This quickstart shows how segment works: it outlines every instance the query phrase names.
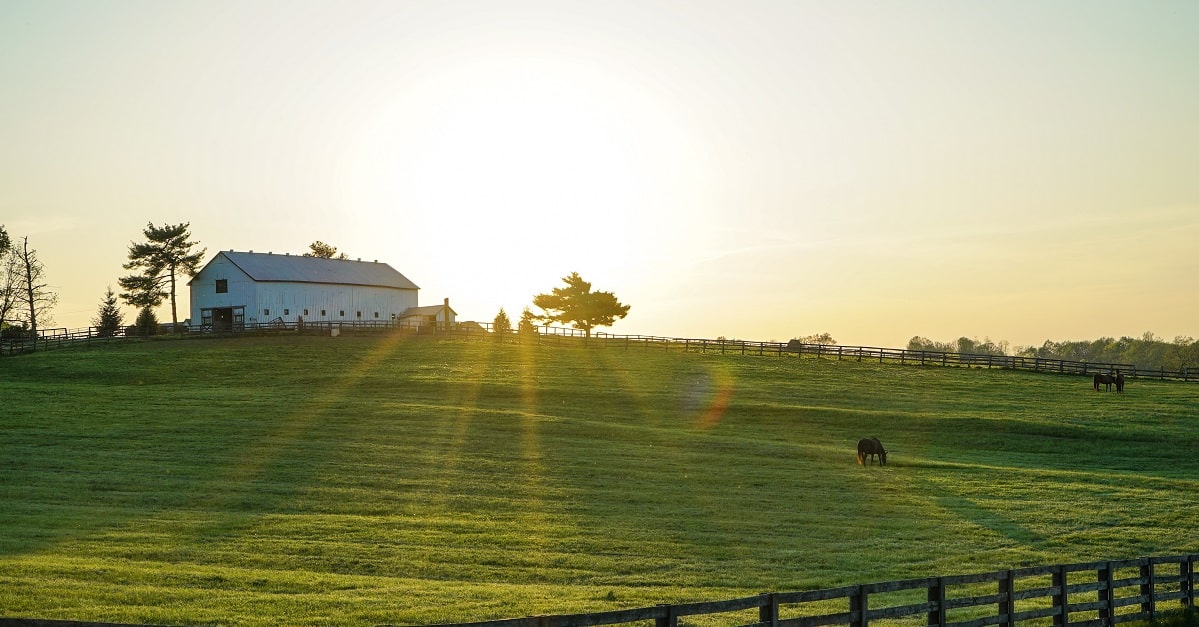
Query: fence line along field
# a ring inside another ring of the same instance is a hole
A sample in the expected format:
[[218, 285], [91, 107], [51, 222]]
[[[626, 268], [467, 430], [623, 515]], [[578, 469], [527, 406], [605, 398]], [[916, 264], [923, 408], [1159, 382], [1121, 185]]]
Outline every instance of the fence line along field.
[[[447, 325], [427, 325], [404, 322], [377, 321], [288, 323], [279, 319], [273, 322], [245, 324], [214, 334], [212, 327], [180, 325], [181, 337], [203, 337], [294, 334], [316, 335], [418, 333], [465, 339], [489, 341], [563, 345], [581, 342], [587, 347], [632, 350], [676, 350], [779, 357], [792, 355], [910, 365], [935, 365], [959, 367], [1006, 368], [1072, 374], [1121, 373], [1129, 378], [1179, 379], [1185, 381], [1199, 381], [1199, 370], [1183, 365], [1176, 370], [1125, 363], [1092, 362], [1011, 355], [980, 354], [859, 346], [805, 344], [798, 340], [785, 342], [628, 335], [618, 335], [601, 332], [589, 337], [580, 329], [546, 326], [527, 333], [493, 333], [491, 323], [470, 322]], [[45, 350], [90, 347], [94, 344], [147, 340], [152, 336], [138, 335], [132, 328], [112, 334], [95, 327], [80, 329], [39, 329], [36, 337], [0, 338], [0, 357]], [[162, 332], [167, 334], [170, 329], [164, 325]]]
[[[5, 404], [0, 430], [0, 617], [162, 624], [313, 625], [422, 624], [617, 610], [960, 573], [1195, 552], [1199, 388], [1183, 383], [1137, 379], [1123, 395], [1095, 393], [1088, 377], [994, 369], [904, 368], [852, 360], [780, 359], [698, 352], [617, 351], [473, 341], [287, 336], [186, 342], [131, 343], [18, 356], [0, 362]], [[889, 451], [887, 466], [857, 465], [855, 445], [861, 437], [878, 437]]]

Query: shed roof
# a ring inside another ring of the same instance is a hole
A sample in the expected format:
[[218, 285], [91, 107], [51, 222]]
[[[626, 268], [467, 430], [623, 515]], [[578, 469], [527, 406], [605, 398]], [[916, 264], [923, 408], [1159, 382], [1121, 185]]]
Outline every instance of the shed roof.
[[433, 305], [414, 307], [409, 307], [402, 313], [402, 317], [421, 316], [434, 316], [443, 312], [443, 310], [447, 310], [451, 313], [456, 315], [456, 312], [443, 303], [437, 305]]
[[252, 279], [261, 282], [290, 282], [376, 286], [415, 290], [419, 287], [386, 263], [322, 258], [283, 254], [225, 251], [221, 251], [217, 256], [224, 256]]

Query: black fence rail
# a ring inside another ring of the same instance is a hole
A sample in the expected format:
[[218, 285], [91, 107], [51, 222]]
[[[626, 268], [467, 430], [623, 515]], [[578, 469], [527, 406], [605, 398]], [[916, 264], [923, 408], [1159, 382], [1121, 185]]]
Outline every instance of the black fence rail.
[[126, 339], [125, 330], [121, 329], [111, 333], [102, 332], [94, 327], [89, 328], [72, 330], [61, 328], [43, 330], [39, 329], [38, 334], [33, 337], [20, 337], [0, 338], [0, 357], [64, 348], [86, 346], [114, 341], [122, 341]]
[[[592, 613], [537, 616], [463, 623], [444, 623], [436, 627], [590, 627], [606, 625], [677, 627], [682, 623], [744, 627], [819, 627], [831, 625], [866, 627], [873, 623], [920, 625], [924, 627], [986, 627], [993, 626], [1112, 627], [1127, 622], [1156, 620], [1162, 613], [1194, 607], [1195, 564], [1199, 554], [1180, 555], [1023, 568], [978, 574], [920, 578], [806, 591], [767, 593], [722, 601], [676, 604]], [[0, 617], [0, 627], [112, 627], [102, 623]]]
[[741, 627], [819, 627], [827, 625], [866, 627], [873, 622], [900, 622], [931, 627], [974, 627], [1030, 625], [1052, 625], [1056, 627], [1109, 627], [1126, 622], [1153, 620], [1175, 600], [1174, 610], [1193, 607], [1195, 562], [1199, 555], [1185, 555], [1026, 568], [978, 574], [903, 580], [797, 592], [770, 593], [716, 602], [662, 605], [637, 609], [584, 614], [539, 616], [502, 620], [444, 624], [438, 627], [585, 627], [653, 622], [656, 627], [678, 627], [680, 620], [694, 617], [725, 618], [713, 622]]
[[[230, 336], [293, 333], [312, 335], [371, 334], [396, 332], [484, 339], [506, 342], [530, 342], [599, 348], [694, 351], [698, 352], [783, 357], [789, 355], [910, 365], [1000, 368], [1082, 375], [1119, 372], [1127, 377], [1199, 382], [1199, 366], [1175, 370], [1138, 368], [1135, 364], [1092, 362], [1016, 356], [927, 351], [863, 346], [846, 346], [802, 343], [798, 341], [778, 342], [610, 334], [601, 332], [589, 336], [580, 329], [545, 326], [536, 327], [536, 332], [496, 334], [488, 323], [469, 323], [433, 324], [428, 322], [371, 320], [349, 321], [288, 322], [277, 319], [270, 322], [244, 324], [225, 329], [179, 325], [179, 334], [189, 336]], [[43, 350], [146, 338], [130, 328], [122, 329], [111, 335], [102, 335], [98, 328], [76, 330], [60, 329], [40, 330], [37, 338], [0, 339], [0, 357]], [[160, 334], [169, 334], [171, 325], [163, 325]]]

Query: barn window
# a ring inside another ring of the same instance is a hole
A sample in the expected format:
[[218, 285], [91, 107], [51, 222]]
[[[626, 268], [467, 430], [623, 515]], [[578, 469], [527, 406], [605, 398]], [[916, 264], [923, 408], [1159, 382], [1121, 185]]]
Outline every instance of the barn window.
[[304, 309], [302, 315], [307, 316], [309, 315], [309, 311], [308, 309]]
[[265, 316], [269, 316], [270, 312], [270, 310], [268, 309], [264, 309], [263, 311], [263, 315]]
[[227, 279], [217, 279], [215, 282], [215, 293], [228, 293], [228, 283]]
[[362, 313], [361, 311], [357, 311], [356, 313], [356, 317], [359, 319], [363, 318], [362, 317]]
[[374, 318], [378, 319], [379, 317], [379, 312], [375, 311], [377, 312], [374, 312]]
[[321, 317], [326, 317], [326, 310], [321, 310]]
[[345, 314], [344, 310], [339, 310], [339, 316], [344, 318]]
[[284, 316], [289, 315], [289, 309], [285, 308], [283, 314]]

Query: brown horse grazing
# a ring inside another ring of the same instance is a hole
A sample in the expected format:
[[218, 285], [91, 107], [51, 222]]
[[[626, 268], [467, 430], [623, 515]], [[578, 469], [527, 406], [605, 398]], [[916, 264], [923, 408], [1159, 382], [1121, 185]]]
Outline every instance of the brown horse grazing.
[[858, 441], [857, 448], [857, 460], [860, 465], [865, 465], [865, 459], [868, 455], [873, 460], [876, 455], [880, 465], [886, 465], [887, 453], [880, 441], [876, 438], [863, 438]]
[[1093, 386], [1095, 391], [1099, 391], [1100, 384], [1106, 384], [1106, 391], [1110, 391], [1112, 384], [1117, 382], [1117, 377], [1111, 374], [1095, 374]]

